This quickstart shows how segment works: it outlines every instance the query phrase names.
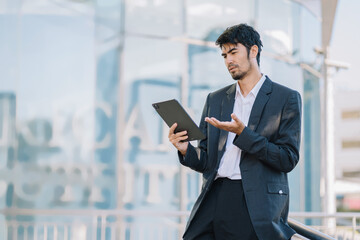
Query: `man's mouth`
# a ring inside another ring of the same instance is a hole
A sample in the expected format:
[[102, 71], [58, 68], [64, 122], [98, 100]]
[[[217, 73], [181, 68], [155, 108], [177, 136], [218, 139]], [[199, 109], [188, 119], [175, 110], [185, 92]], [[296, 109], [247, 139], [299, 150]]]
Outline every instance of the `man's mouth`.
[[230, 72], [236, 68], [236, 66], [230, 66], [228, 69], [229, 73]]

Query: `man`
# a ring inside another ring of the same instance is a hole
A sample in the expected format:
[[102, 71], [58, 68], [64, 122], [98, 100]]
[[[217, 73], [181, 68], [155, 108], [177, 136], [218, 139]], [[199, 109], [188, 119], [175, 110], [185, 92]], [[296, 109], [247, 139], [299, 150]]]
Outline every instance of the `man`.
[[236, 83], [209, 94], [207, 98], [199, 127], [206, 136], [195, 149], [187, 140], [186, 131], [175, 133], [176, 123], [169, 129], [169, 140], [178, 150], [180, 163], [203, 174], [203, 185], [201, 193], [192, 210], [183, 238], [187, 240], [208, 240], [212, 239], [237, 240], [270, 239], [268, 240], [290, 239], [295, 232], [289, 226], [287, 222], [289, 203], [289, 191], [287, 175], [296, 165], [299, 159], [299, 152], [301, 125], [301, 99], [299, 93], [273, 82], [266, 76], [261, 73], [259, 68], [262, 43], [259, 34], [251, 27], [245, 24], [241, 24], [227, 28], [217, 39], [216, 44], [220, 46], [226, 67]]

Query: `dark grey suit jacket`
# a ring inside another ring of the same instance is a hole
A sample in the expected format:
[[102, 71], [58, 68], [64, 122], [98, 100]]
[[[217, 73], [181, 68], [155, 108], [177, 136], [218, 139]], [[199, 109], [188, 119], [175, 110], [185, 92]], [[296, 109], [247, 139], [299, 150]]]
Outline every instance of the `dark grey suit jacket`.
[[[295, 233], [289, 226], [287, 222], [289, 203], [289, 191], [287, 173], [294, 169], [299, 159], [299, 150], [301, 130], [301, 98], [299, 93], [274, 82], [266, 78], [256, 97], [250, 116], [248, 125], [241, 134], [235, 137], [233, 143], [242, 150], [240, 166], [245, 197], [250, 217], [256, 233], [259, 239], [288, 239]], [[214, 117], [222, 121], [231, 121], [235, 97], [236, 83], [208, 95], [201, 119], [200, 128], [207, 138], [200, 141], [197, 149], [190, 144], [184, 157], [179, 154], [180, 163], [203, 174], [203, 180], [202, 191], [193, 208], [188, 223], [188, 227], [192, 220], [213, 182], [217, 172], [221, 158], [225, 150], [228, 132], [216, 128], [204, 121], [205, 117]]]

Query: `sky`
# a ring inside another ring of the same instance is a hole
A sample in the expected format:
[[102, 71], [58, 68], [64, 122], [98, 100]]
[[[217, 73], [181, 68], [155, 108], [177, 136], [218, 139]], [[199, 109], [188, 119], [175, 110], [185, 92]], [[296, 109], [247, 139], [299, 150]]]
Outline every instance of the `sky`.
[[334, 90], [347, 91], [359, 91], [359, 102], [360, 100], [360, 80], [358, 71], [360, 66], [360, 32], [359, 28], [360, 22], [360, 16], [359, 12], [360, 8], [360, 0], [339, 0], [333, 28], [332, 38], [330, 44], [330, 52], [329, 57], [331, 60], [338, 61], [349, 64], [350, 68], [346, 70], [341, 70], [333, 75], [334, 86]]

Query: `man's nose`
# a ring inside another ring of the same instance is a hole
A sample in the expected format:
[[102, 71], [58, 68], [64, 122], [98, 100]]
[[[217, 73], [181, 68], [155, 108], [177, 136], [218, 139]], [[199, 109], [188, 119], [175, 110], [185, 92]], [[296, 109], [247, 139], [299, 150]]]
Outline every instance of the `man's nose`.
[[233, 58], [229, 56], [226, 58], [226, 64], [228, 65], [233, 63]]

